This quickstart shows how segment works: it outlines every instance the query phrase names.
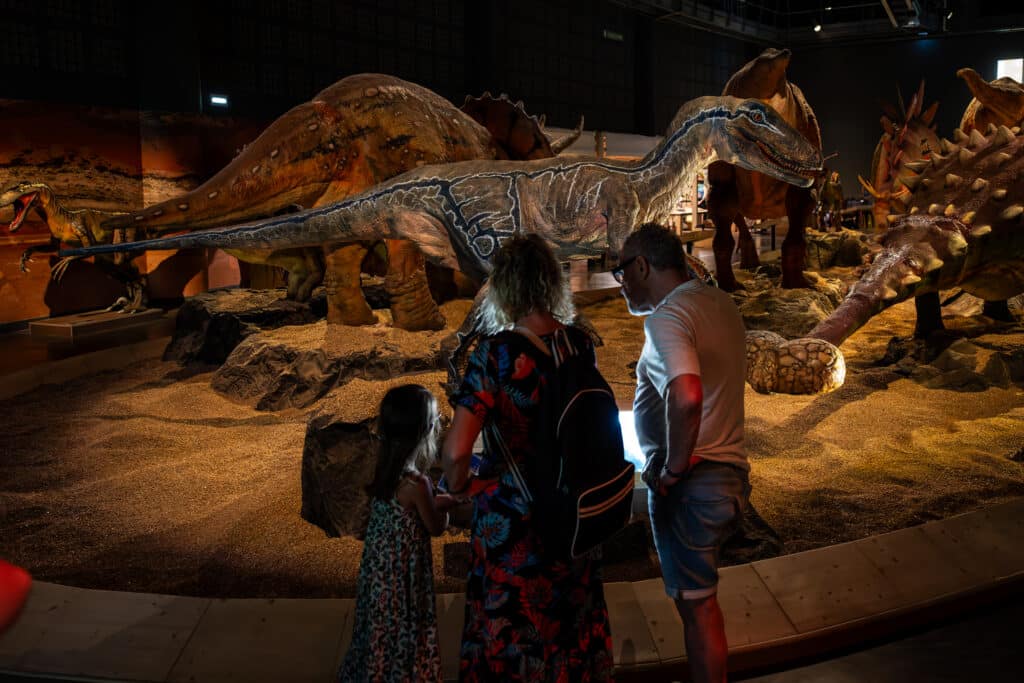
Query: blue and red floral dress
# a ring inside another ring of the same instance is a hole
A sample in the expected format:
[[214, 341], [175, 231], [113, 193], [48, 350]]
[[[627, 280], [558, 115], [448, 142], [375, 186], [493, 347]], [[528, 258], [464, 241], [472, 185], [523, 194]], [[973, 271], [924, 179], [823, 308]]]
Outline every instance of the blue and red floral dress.
[[[612, 641], [598, 558], [590, 557], [572, 561], [547, 558], [528, 503], [492, 447], [486, 449], [480, 477], [495, 476], [497, 480], [476, 496], [471, 532], [472, 561], [468, 579], [460, 668], [460, 681], [608, 681], [613, 677]], [[525, 467], [526, 456], [534, 447], [531, 438], [545, 376], [528, 352], [529, 340], [511, 332], [482, 340], [472, 354], [462, 384], [452, 400], [454, 405], [466, 407], [486, 422], [493, 421], [520, 469]], [[578, 352], [594, 356], [592, 343], [583, 331], [567, 327], [568, 339]], [[541, 337], [548, 345], [561, 344], [560, 335]]]

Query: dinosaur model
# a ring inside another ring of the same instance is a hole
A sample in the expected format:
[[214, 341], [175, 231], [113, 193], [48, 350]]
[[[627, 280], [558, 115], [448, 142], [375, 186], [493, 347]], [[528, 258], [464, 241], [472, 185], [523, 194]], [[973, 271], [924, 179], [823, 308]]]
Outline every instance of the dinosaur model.
[[906, 209], [903, 201], [909, 197], [910, 191], [903, 181], [918, 175], [907, 164], [928, 159], [931, 153], [940, 149], [940, 142], [934, 121], [938, 106], [937, 101], [924, 110], [924, 81], [905, 107], [902, 94], [897, 91], [899, 109], [887, 104], [883, 105], [885, 113], [881, 119], [883, 134], [874, 151], [868, 180], [858, 175], [859, 182], [874, 199], [873, 216], [876, 231], [883, 232], [889, 223], [889, 216], [904, 213]]
[[[909, 212], [896, 218], [881, 239], [881, 249], [870, 268], [854, 286], [839, 307], [804, 338], [787, 342], [772, 333], [748, 333], [748, 380], [758, 391], [780, 391], [788, 393], [815, 393], [841, 385], [842, 362], [836, 347], [878, 312], [914, 296], [917, 314], [915, 336], [922, 337], [942, 328], [939, 290], [957, 287], [986, 301], [985, 314], [995, 318], [1011, 319], [1005, 300], [1024, 291], [1024, 138], [1005, 126], [990, 125], [987, 136], [975, 128], [968, 136], [958, 129], [957, 142], [941, 141], [946, 154], [932, 153], [929, 160], [913, 163], [912, 169], [920, 174], [907, 179]], [[814, 368], [799, 358], [819, 360]]]
[[[86, 246], [111, 242], [125, 242], [136, 238], [135, 230], [109, 231], [102, 227], [102, 221], [121, 214], [93, 209], [66, 209], [57, 199], [49, 186], [42, 183], [21, 182], [0, 193], [0, 207], [13, 206], [14, 216], [8, 227], [9, 233], [16, 233], [33, 210], [43, 217], [51, 233], [50, 241], [46, 244], [29, 246], [21, 255], [19, 265], [22, 272], [28, 272], [28, 265], [36, 253], [56, 253], [62, 244]], [[113, 310], [120, 307], [145, 306], [145, 280], [127, 254], [118, 254], [112, 259], [97, 260], [97, 265], [105, 272], [124, 284], [128, 295], [119, 299], [107, 310]], [[60, 281], [74, 257], [60, 260], [50, 273], [53, 281]]]
[[614, 263], [626, 237], [641, 222], [665, 219], [697, 168], [716, 158], [808, 187], [821, 170], [820, 152], [769, 106], [759, 101], [724, 97], [701, 97], [681, 107], [662, 142], [642, 160], [634, 162], [550, 158], [530, 161], [471, 161], [424, 167], [401, 175], [357, 195], [331, 205], [238, 226], [128, 244], [104, 245], [61, 252], [67, 255], [84, 255], [148, 249], [177, 249], [193, 247], [280, 249], [362, 240], [399, 239], [412, 240], [427, 257], [439, 265], [456, 268], [481, 282], [489, 274], [492, 258], [502, 240], [520, 232], [538, 232], [564, 255], [608, 253]]
[[1024, 86], [1012, 78], [1006, 77], [987, 82], [971, 68], [963, 68], [957, 71], [957, 76], [964, 80], [974, 96], [965, 111], [959, 127], [966, 135], [976, 129], [984, 132], [991, 125], [1019, 126], [1024, 119]]
[[[789, 228], [782, 245], [782, 285], [786, 288], [805, 287], [806, 283], [803, 273], [806, 246], [804, 231], [815, 203], [810, 190], [780, 181], [776, 178], [748, 170], [721, 161], [708, 167], [709, 191], [707, 201], [708, 213], [715, 225], [713, 244], [717, 276], [720, 286], [727, 291], [734, 291], [738, 286], [732, 270], [731, 259], [735, 244], [731, 231], [732, 223], [737, 224], [741, 257], [740, 268], [757, 268], [759, 261], [756, 248], [744, 218], [771, 218], [788, 216]], [[740, 69], [726, 84], [722, 95], [758, 99], [770, 105], [817, 150], [821, 150], [820, 132], [814, 113], [799, 88], [787, 80], [786, 72], [791, 56], [790, 51], [770, 48]]]
[[[422, 165], [475, 159], [546, 158], [569, 146], [579, 133], [551, 143], [542, 133], [539, 121], [525, 114], [521, 102], [513, 105], [506, 97], [467, 99], [466, 106], [490, 125], [490, 129], [428, 89], [391, 76], [361, 73], [341, 80], [278, 118], [227, 166], [191, 192], [104, 223], [105, 231], [134, 227], [150, 238], [171, 232], [207, 228], [277, 215], [292, 209], [324, 206], [349, 197], [400, 173]], [[327, 289], [329, 323], [366, 324], [376, 321], [359, 286], [360, 267], [370, 244], [319, 245], [268, 250], [247, 247], [227, 250], [242, 261], [279, 266], [288, 271], [288, 298], [304, 301], [323, 279]], [[391, 298], [394, 323], [406, 329], [436, 329], [445, 323], [429, 293], [421, 254], [412, 244], [389, 241], [385, 286]]]

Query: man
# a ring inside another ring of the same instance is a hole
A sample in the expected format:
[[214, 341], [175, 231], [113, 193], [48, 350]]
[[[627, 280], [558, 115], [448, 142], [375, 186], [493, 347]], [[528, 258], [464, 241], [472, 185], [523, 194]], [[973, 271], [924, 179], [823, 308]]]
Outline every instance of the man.
[[647, 461], [643, 477], [649, 488], [649, 512], [667, 593], [673, 598], [682, 620], [692, 680], [697, 681], [726, 681], [727, 651], [723, 619], [717, 596], [719, 548], [747, 506], [749, 466], [743, 446], [745, 364], [745, 333], [742, 319], [730, 295], [688, 274], [682, 244], [672, 232], [656, 224], [646, 224], [630, 235], [623, 248], [621, 264], [611, 272], [620, 284], [631, 314], [647, 316], [644, 324], [646, 339], [638, 364], [634, 412], [638, 438]]

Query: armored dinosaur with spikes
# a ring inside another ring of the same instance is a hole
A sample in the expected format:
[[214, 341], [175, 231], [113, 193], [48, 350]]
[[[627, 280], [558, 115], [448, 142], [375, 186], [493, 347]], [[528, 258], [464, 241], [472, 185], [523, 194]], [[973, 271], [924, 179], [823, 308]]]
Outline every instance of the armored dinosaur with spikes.
[[[814, 203], [809, 189], [780, 182], [773, 177], [719, 162], [708, 167], [709, 192], [707, 200], [708, 214], [715, 224], [713, 247], [718, 281], [723, 290], [732, 291], [738, 288], [732, 269], [731, 260], [735, 243], [731, 233], [731, 225], [737, 224], [741, 258], [740, 267], [746, 269], [755, 268], [760, 264], [756, 247], [744, 219], [788, 216], [789, 228], [782, 245], [782, 285], [787, 288], [807, 286], [803, 273], [806, 247], [805, 231]], [[769, 48], [734, 74], [724, 88], [722, 95], [757, 98], [772, 107], [816, 149], [821, 150], [821, 137], [816, 117], [801, 90], [787, 79], [786, 72], [791, 56], [790, 50]]]
[[906, 210], [902, 202], [911, 194], [904, 181], [918, 174], [907, 165], [923, 159], [927, 160], [932, 152], [939, 150], [940, 142], [935, 130], [934, 118], [938, 107], [938, 102], [932, 103], [927, 109], [923, 108], [925, 84], [922, 80], [918, 89], [911, 99], [909, 106], [905, 106], [902, 94], [897, 91], [898, 109], [888, 104], [883, 105], [884, 111], [881, 121], [884, 132], [875, 149], [871, 162], [870, 181], [858, 176], [859, 183], [874, 197], [873, 217], [876, 231], [881, 232], [889, 225], [889, 215], [902, 213]]
[[944, 153], [932, 153], [929, 160], [915, 163], [912, 168], [921, 173], [905, 181], [911, 192], [908, 214], [893, 217], [892, 225], [881, 238], [881, 249], [873, 263], [836, 310], [802, 339], [787, 341], [772, 333], [748, 333], [748, 380], [756, 390], [792, 393], [816, 393], [841, 385], [845, 368], [837, 346], [878, 313], [894, 304], [914, 297], [917, 315], [915, 335], [921, 337], [942, 328], [939, 291], [956, 287], [985, 301], [985, 314], [993, 318], [1010, 319], [1006, 299], [1024, 292], [1024, 140], [1019, 129], [990, 123], [985, 134], [975, 128], [968, 135], [958, 128], [955, 142], [943, 141]]
[[[540, 121], [526, 114], [520, 101], [513, 104], [506, 96], [467, 98], [468, 115], [427, 89], [390, 76], [363, 73], [343, 79], [319, 93], [311, 102], [299, 105], [277, 119], [226, 167], [191, 193], [103, 222], [101, 235], [81, 244], [103, 242], [105, 237], [128, 227], [150, 237], [187, 229], [195, 229], [266, 217], [289, 211], [293, 206], [314, 207], [335, 202], [418, 165], [473, 159], [526, 159], [551, 157], [573, 142], [580, 131], [553, 142], [542, 133]], [[325, 245], [268, 250], [242, 248], [229, 251], [243, 261], [280, 266], [289, 272], [288, 297], [304, 301], [326, 274], [329, 322], [360, 325], [376, 321], [359, 288], [359, 272], [369, 244]], [[439, 328], [445, 323], [431, 297], [423, 269], [423, 257], [414, 244], [389, 241], [385, 287], [391, 297], [394, 323], [407, 329]]]
[[414, 241], [429, 259], [483, 281], [489, 273], [493, 256], [502, 241], [517, 233], [534, 232], [546, 238], [562, 255], [609, 253], [614, 263], [627, 235], [641, 222], [664, 220], [699, 168], [717, 158], [806, 188], [821, 171], [821, 153], [764, 102], [726, 97], [701, 97], [682, 106], [659, 145], [640, 161], [545, 159], [529, 161], [471, 161], [424, 167], [401, 175], [353, 197], [323, 207], [243, 225], [161, 239], [72, 250], [61, 253], [84, 255], [148, 249], [177, 249], [195, 247], [281, 249], [360, 240], [403, 239]]

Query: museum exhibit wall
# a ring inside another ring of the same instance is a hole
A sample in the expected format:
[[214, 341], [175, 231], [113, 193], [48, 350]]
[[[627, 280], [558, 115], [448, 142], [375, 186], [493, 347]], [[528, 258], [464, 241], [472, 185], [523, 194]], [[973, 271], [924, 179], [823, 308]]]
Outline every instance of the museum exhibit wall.
[[[608, 2], [579, 3], [566, 0], [525, 0], [510, 4], [457, 0], [377, 0], [330, 2], [320, 0], [136, 3], [117, 0], [82, 0], [72, 3], [7, 3], [5, 38], [0, 58], [5, 77], [0, 89], [0, 123], [6, 132], [0, 145], [0, 190], [20, 181], [48, 182], [69, 208], [131, 211], [193, 188], [221, 168], [270, 121], [346, 75], [365, 72], [387, 73], [421, 84], [460, 104], [467, 95], [507, 93], [552, 125], [571, 129], [583, 115], [587, 129], [660, 136], [680, 104], [698, 95], [719, 92], [731, 73], [761, 50], [758, 46], [662, 22]], [[19, 272], [18, 257], [26, 247], [45, 241], [47, 231], [36, 215], [14, 236], [0, 229], [0, 328], [36, 318], [107, 306], [121, 289], [89, 263], [75, 263], [59, 284], [49, 280], [49, 256], [38, 255], [28, 274]], [[220, 254], [145, 255], [136, 262], [150, 274], [150, 296], [169, 300], [212, 286], [238, 283], [238, 263]], [[211, 107], [210, 94], [228, 95], [229, 108]], [[0, 220], [6, 228], [13, 210], [2, 207]]]
[[936, 101], [940, 102], [935, 121], [940, 136], [951, 137], [972, 97], [965, 83], [955, 75], [958, 68], [971, 67], [987, 80], [995, 79], [997, 60], [1024, 57], [1024, 44], [1019, 33], [924, 38], [839, 47], [826, 45], [796, 49], [789, 69], [789, 79], [800, 86], [814, 109], [820, 123], [825, 154], [839, 153], [838, 157], [826, 163], [840, 172], [844, 193], [848, 197], [862, 195], [856, 174], [867, 175], [873, 152], [883, 131], [878, 121], [882, 115], [880, 101], [897, 105], [897, 86], [908, 103], [921, 81], [925, 80], [925, 106]]

